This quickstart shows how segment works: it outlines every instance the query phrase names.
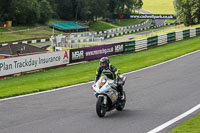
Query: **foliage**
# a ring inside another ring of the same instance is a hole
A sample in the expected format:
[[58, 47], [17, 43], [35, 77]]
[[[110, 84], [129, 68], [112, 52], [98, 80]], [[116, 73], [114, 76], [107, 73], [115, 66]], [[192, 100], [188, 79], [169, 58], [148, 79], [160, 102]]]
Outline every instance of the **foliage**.
[[37, 1], [38, 0], [13, 0], [11, 3], [11, 16], [13, 16], [13, 21], [17, 24], [23, 24], [21, 25], [30, 24], [34, 24], [38, 22], [36, 21], [40, 19], [40, 15], [39, 4]]
[[174, 0], [174, 5], [177, 16], [177, 20], [178, 22], [182, 22], [187, 26], [191, 25], [198, 24], [200, 23], [200, 8], [199, 10], [200, 5], [200, 1], [198, 0]]
[[142, 6], [142, 0], [88, 0], [0, 0], [0, 21], [4, 22], [8, 20], [12, 20], [14, 24], [21, 25], [26, 25], [38, 23], [44, 23], [46, 22], [53, 17], [54, 18], [58, 18], [66, 20], [81, 20], [92, 21], [96, 20], [100, 18], [111, 18], [112, 14], [117, 13], [123, 14], [124, 13], [132, 13], [133, 7], [137, 8], [141, 8]]
[[45, 23], [51, 18], [53, 14], [53, 10], [50, 4], [47, 0], [41, 0], [40, 5], [40, 18], [39, 22], [44, 24]]

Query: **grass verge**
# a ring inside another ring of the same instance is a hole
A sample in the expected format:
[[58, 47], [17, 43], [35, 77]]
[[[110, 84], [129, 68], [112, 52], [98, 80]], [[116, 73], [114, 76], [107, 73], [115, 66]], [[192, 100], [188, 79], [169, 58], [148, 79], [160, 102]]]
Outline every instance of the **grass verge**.
[[90, 25], [90, 31], [102, 31], [114, 28], [116, 28], [124, 26], [134, 25], [142, 23], [146, 20], [143, 19], [121, 19], [123, 20], [119, 20], [117, 21], [113, 24], [103, 21], [98, 21]]
[[156, 14], [175, 14], [174, 6], [173, 5], [173, 1], [175, 0], [143, 0], [143, 5], [142, 9], [152, 12]]
[[[38, 72], [30, 74], [26, 74], [18, 77], [14, 77], [6, 79], [0, 79], [0, 98], [10, 97], [13, 96], [30, 93], [47, 90], [53, 89], [61, 87], [88, 81], [94, 80], [96, 69], [100, 61], [96, 60], [91, 62], [76, 65], [59, 68], [55, 69], [47, 70], [42, 70]], [[110, 59], [113, 65], [120, 69], [122, 73], [128, 72], [149, 66], [171, 59], [193, 51], [200, 49], [200, 37], [196, 37], [189, 40], [182, 41], [173, 43], [159, 47], [144, 51], [136, 53], [124, 54], [123, 55], [110, 57]]]
[[[16, 33], [10, 33], [0, 32], [0, 43], [3, 42], [8, 42], [12, 41], [25, 40], [29, 39], [42, 38], [49, 38], [52, 34], [52, 29], [51, 29], [47, 27], [42, 27], [40, 28], [35, 28], [24, 31], [14, 32]], [[55, 31], [55, 34], [59, 34], [64, 32]]]
[[[46, 26], [39, 26], [41, 27], [35, 26], [16, 26], [9, 28], [0, 28], [0, 43], [15, 41], [35, 39], [36, 38], [49, 38], [52, 34], [52, 29], [48, 27], [49, 24], [57, 22], [64, 22], [66, 21], [53, 19], [48, 22], [47, 22]], [[109, 29], [116, 28], [121, 26], [125, 26], [137, 24], [141, 23], [145, 20], [130, 20], [122, 19], [124, 20], [120, 20], [120, 22], [116, 22], [116, 23], [114, 26], [113, 24], [102, 21], [98, 21], [91, 25], [90, 30], [91, 31], [101, 31]], [[55, 30], [55, 34], [69, 34], [67, 33], [66, 33]]]
[[196, 115], [196, 116], [192, 118], [187, 121], [184, 122], [171, 131], [170, 133], [200, 133], [200, 114]]
[[140, 24], [146, 21], [144, 20], [146, 19], [121, 19], [123, 20], [119, 20], [118, 23], [117, 21], [115, 25], [118, 26], [126, 26], [133, 25]]
[[93, 22], [95, 23], [91, 24], [89, 30], [92, 31], [104, 31], [105, 30], [114, 28], [118, 28], [120, 26], [113, 25], [113, 24], [102, 21], [96, 21], [98, 22]]

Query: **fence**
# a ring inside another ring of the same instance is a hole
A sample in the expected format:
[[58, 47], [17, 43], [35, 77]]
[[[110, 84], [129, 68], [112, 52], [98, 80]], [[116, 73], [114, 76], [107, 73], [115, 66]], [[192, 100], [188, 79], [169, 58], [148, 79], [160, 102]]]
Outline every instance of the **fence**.
[[70, 63], [78, 62], [83, 61], [87, 61], [96, 59], [100, 58], [104, 56], [107, 56], [119, 54], [133, 52], [137, 52], [162, 45], [173, 42], [191, 38], [192, 37], [196, 37], [194, 36], [200, 35], [200, 28], [194, 28], [192, 29], [174, 32], [169, 33], [142, 39], [129, 41], [125, 42], [118, 43], [114, 44], [106, 45], [95, 46], [83, 48], [76, 49], [70, 50]]
[[42, 39], [37, 39], [24, 41], [14, 42], [4, 43], [0, 44], [0, 46], [5, 46], [9, 44], [24, 44], [37, 43], [50, 41], [50, 39], [49, 38], [46, 38]]
[[[33, 58], [30, 56], [16, 57], [21, 60], [17, 60], [16, 62], [15, 58], [3, 59], [0, 60], [0, 69], [1, 73], [0, 77], [3, 76], [8, 75], [14, 71], [10, 69], [19, 66], [20, 67], [21, 66], [17, 72], [22, 72], [27, 71], [33, 69], [28, 69], [30, 67], [34, 69], [39, 69], [47, 67], [52, 67], [56, 65], [58, 65], [72, 63], [84, 61], [88, 61], [98, 59], [105, 56], [108, 56], [120, 54], [133, 52], [137, 52], [148, 49], [154, 47], [166, 44], [172, 42], [178, 41], [191, 38], [192, 37], [199, 36], [200, 34], [200, 28], [194, 28], [192, 29], [191, 29], [169, 33], [142, 39], [136, 40], [107, 45], [102, 45], [89, 47], [73, 49], [65, 51], [60, 51], [60, 53], [56, 53], [56, 52], [52, 53], [52, 55], [37, 55], [37, 56]], [[46, 65], [46, 63], [45, 59], [44, 59], [44, 63], [41, 59], [46, 58], [50, 63], [52, 62], [49, 60], [53, 60], [58, 64], [50, 64], [49, 66], [43, 66], [44, 64]], [[27, 64], [27, 70], [23, 68], [25, 63], [25, 65]], [[42, 65], [37, 67], [36, 68], [37, 64], [41, 64]], [[49, 59], [51, 58], [55, 57], [55, 59]], [[19, 63], [19, 65], [16, 64]], [[31, 55], [34, 56], [36, 55]]]
[[[94, 41], [94, 39], [100, 36], [101, 36], [100, 39], [102, 40], [107, 39], [118, 36], [128, 34], [134, 33], [140, 31], [141, 31], [152, 28], [156, 28], [167, 25], [171, 25], [169, 24], [159, 25], [152, 27], [151, 27], [148, 25], [146, 25], [147, 24], [149, 20], [147, 20], [141, 24], [134, 25], [128, 26], [117, 28], [112, 29], [104, 31], [97, 32], [93, 32], [77, 33], [76, 34], [74, 33], [68, 36], [65, 36], [65, 41], [67, 44], [62, 43], [58, 45], [64, 46], [68, 46], [73, 43], [77, 43], [86, 42]], [[13, 42], [9, 42], [0, 44], [0, 46], [4, 46], [10, 44], [19, 44], [23, 43], [26, 44], [37, 43], [50, 41], [50, 38], [46, 38], [44, 39], [38, 39], [25, 41]], [[198, 34], [200, 34], [200, 28], [198, 31]], [[143, 26], [145, 27], [140, 27]], [[145, 24], [146, 26], [144, 26]]]

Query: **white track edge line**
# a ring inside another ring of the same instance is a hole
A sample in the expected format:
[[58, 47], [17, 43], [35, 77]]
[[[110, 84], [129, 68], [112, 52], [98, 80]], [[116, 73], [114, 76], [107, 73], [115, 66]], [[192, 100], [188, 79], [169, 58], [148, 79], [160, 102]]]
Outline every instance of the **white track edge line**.
[[[95, 82], [93, 81], [89, 81], [91, 82], [82, 83], [69, 86], [64, 87], [51, 90], [38, 92], [30, 94], [28, 94], [17, 96], [12, 97], [8, 98], [0, 99], [0, 102], [5, 101], [16, 99], [30, 96], [41, 94], [52, 92], [53, 92], [66, 89], [69, 88], [83, 85]], [[151, 68], [162, 65], [163, 64], [165, 64], [179, 59], [193, 54], [200, 52], [200, 50], [199, 50], [192, 52], [178, 57], [164, 62], [154, 65], [140, 69], [130, 72], [126, 73], [123, 74], [126, 75], [134, 73], [145, 70]]]
[[163, 130], [164, 129], [168, 127], [176, 122], [177, 122], [182, 119], [191, 114], [199, 109], [200, 109], [200, 104], [198, 104], [198, 105], [194, 107], [186, 112], [178, 116], [173, 119], [172, 119], [165, 123], [159, 126], [148, 132], [146, 133], [158, 133], [158, 132]]

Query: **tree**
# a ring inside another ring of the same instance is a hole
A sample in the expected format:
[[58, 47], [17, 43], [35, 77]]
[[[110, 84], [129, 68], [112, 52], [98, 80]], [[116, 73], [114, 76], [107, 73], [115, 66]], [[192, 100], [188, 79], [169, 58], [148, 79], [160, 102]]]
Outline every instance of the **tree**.
[[52, 17], [53, 13], [54, 13], [50, 4], [47, 0], [41, 0], [40, 3], [40, 17], [39, 22], [43, 24], [46, 22]]
[[[0, 0], [1, 5], [0, 6], [0, 21], [12, 20], [14, 24], [25, 25], [27, 24], [44, 23], [49, 19], [53, 17], [62, 19], [67, 20], [93, 20], [99, 18], [105, 19], [106, 18], [111, 18], [112, 14], [117, 14], [115, 13], [122, 14], [128, 14], [132, 13], [133, 9], [133, 7], [141, 8], [142, 6], [142, 0]], [[193, 16], [197, 16], [198, 14], [196, 12], [192, 12]], [[196, 8], [195, 7], [194, 11], [198, 9]], [[195, 21], [197, 21], [196, 18]]]
[[135, 6], [133, 6], [137, 9], [141, 9], [143, 5], [143, 1], [141, 0], [136, 0], [135, 2]]
[[12, 0], [11, 5], [11, 11], [10, 15], [12, 16], [14, 23], [19, 24], [27, 25], [28, 24], [33, 24], [37, 23], [40, 17], [40, 9], [39, 4], [37, 0]]
[[200, 23], [200, 8], [199, 10], [200, 4], [200, 0], [174, 0], [174, 7], [176, 12], [177, 18], [178, 23], [183, 22], [186, 26]]
[[0, 21], [5, 22], [3, 21], [11, 20], [12, 16], [10, 16], [10, 10], [11, 12], [10, 8], [11, 4], [10, 6], [11, 2], [11, 0], [0, 0]]
[[58, 0], [56, 1], [57, 7], [56, 11], [58, 15], [61, 19], [69, 20], [72, 20], [74, 18], [73, 7], [71, 0]]

